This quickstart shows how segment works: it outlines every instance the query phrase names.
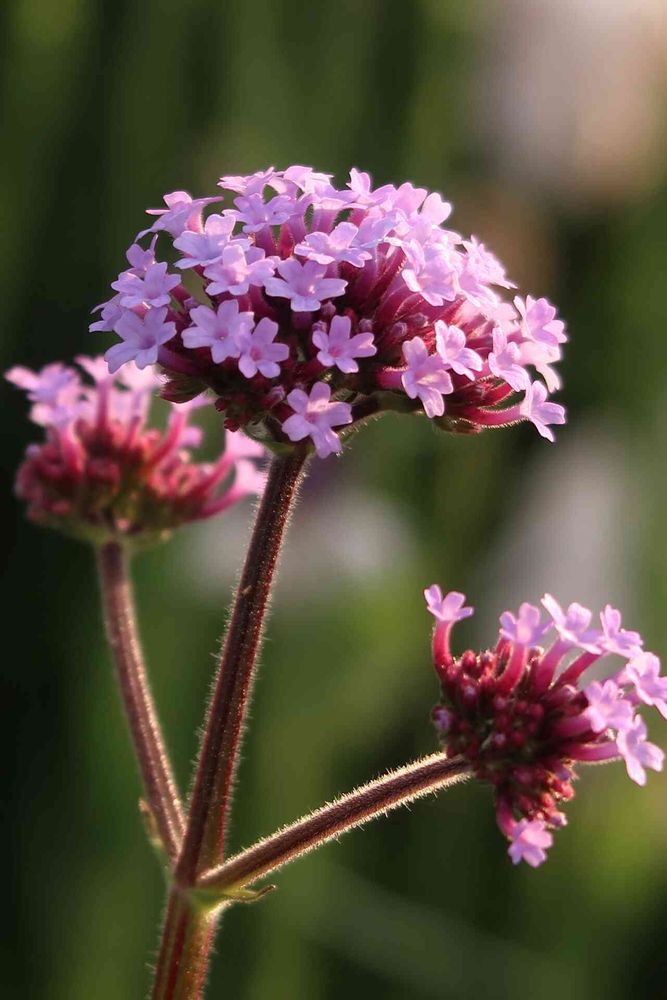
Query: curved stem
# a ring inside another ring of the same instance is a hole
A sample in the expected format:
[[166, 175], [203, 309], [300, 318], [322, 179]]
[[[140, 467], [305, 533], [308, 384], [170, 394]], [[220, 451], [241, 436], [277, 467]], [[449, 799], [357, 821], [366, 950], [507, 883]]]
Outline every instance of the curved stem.
[[183, 837], [185, 825], [183, 811], [165, 746], [145, 671], [137, 629], [133, 598], [126, 554], [121, 543], [110, 542], [97, 549], [97, 563], [106, 632], [116, 668], [118, 682], [151, 817], [164, 849], [173, 862], [177, 857]]
[[439, 753], [411, 763], [397, 770], [392, 771], [324, 806], [233, 857], [221, 866], [205, 874], [198, 882], [199, 889], [227, 891], [239, 889], [338, 837], [342, 834], [375, 818], [401, 805], [407, 804], [428, 793], [448, 786], [467, 777], [470, 767], [462, 757], [450, 759]]
[[191, 887], [201, 872], [221, 862], [240, 741], [250, 697], [265, 615], [282, 542], [307, 457], [305, 447], [273, 458], [264, 492], [258, 508], [254, 529], [238, 588], [223, 647], [218, 675], [209, 709], [192, 796], [186, 833], [175, 876], [177, 884]]

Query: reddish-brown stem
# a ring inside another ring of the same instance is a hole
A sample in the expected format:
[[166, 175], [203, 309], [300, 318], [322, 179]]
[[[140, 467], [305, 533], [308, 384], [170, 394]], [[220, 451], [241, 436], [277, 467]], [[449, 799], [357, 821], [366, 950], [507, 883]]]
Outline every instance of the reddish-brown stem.
[[273, 459], [264, 492], [258, 508], [254, 528], [226, 634], [217, 678], [208, 714], [191, 801], [185, 839], [175, 875], [176, 883], [185, 887], [194, 885], [199, 873], [221, 862], [240, 741], [247, 711], [266, 612], [281, 545], [308, 454], [304, 447]]
[[154, 825], [167, 854], [174, 863], [181, 845], [185, 826], [183, 811], [152, 698], [145, 670], [138, 636], [132, 591], [126, 553], [119, 542], [110, 542], [97, 549], [97, 562], [106, 632], [114, 661], [121, 695], [144, 788], [144, 792]]
[[219, 867], [205, 874], [199, 881], [199, 889], [234, 892], [349, 831], [401, 805], [405, 805], [432, 791], [436, 791], [465, 778], [469, 772], [469, 764], [461, 757], [449, 759], [438, 753], [411, 763], [397, 770], [392, 771], [324, 806], [233, 857]]
[[216, 922], [218, 914], [201, 908], [188, 896], [173, 887], [168, 900], [155, 981], [153, 987], [152, 1000], [195, 1000], [203, 995]]

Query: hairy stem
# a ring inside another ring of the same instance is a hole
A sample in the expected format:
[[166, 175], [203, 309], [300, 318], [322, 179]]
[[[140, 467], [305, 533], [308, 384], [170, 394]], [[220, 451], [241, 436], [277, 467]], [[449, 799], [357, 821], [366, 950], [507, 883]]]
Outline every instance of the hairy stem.
[[469, 770], [467, 763], [461, 758], [447, 759], [443, 754], [438, 753], [411, 763], [395, 771], [391, 771], [324, 806], [233, 857], [221, 866], [206, 873], [199, 881], [200, 889], [227, 891], [234, 891], [247, 885], [347, 832], [401, 805], [405, 805], [430, 792], [439, 790], [467, 777]]
[[151, 996], [153, 1000], [195, 1000], [203, 995], [211, 949], [218, 915], [200, 908], [193, 900], [174, 887], [169, 894], [156, 975]]
[[193, 886], [199, 874], [222, 860], [227, 823], [240, 742], [250, 697], [270, 591], [284, 535], [306, 461], [307, 451], [298, 449], [285, 456], [274, 456], [264, 492], [258, 508], [253, 532], [234, 603], [222, 651], [219, 670], [209, 709], [193, 790], [185, 838], [176, 873], [176, 882], [183, 886]]
[[119, 542], [110, 542], [97, 549], [97, 563], [106, 631], [114, 661], [121, 695], [152, 821], [166, 853], [174, 863], [181, 847], [185, 826], [183, 810], [162, 735], [146, 674], [137, 629], [133, 597], [126, 552]]

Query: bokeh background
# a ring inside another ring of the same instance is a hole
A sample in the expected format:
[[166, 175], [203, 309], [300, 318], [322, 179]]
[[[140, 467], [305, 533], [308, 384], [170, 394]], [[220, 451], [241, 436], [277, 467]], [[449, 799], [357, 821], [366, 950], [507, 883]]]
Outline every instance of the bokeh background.
[[[557, 301], [572, 333], [563, 370], [570, 420], [552, 447], [528, 427], [457, 440], [435, 432], [425, 421], [387, 417], [358, 436], [343, 457], [318, 464], [304, 490], [281, 573], [238, 791], [233, 841], [240, 846], [372, 775], [435, 747], [428, 715], [436, 694], [421, 588], [435, 581], [466, 592], [480, 612], [460, 629], [458, 642], [488, 643], [500, 611], [551, 589], [561, 600], [618, 604], [655, 650], [667, 651], [667, 531], [665, 291], [667, 268], [667, 12], [663, 0], [409, 0], [309, 0], [113, 0], [5, 0], [0, 7], [2, 158], [0, 163], [2, 362], [34, 365], [104, 349], [111, 338], [87, 333], [89, 309], [106, 295], [145, 209], [175, 187], [208, 194], [221, 174], [306, 162], [344, 178], [351, 164], [372, 172], [377, 183], [410, 179], [455, 201], [454, 227], [476, 234], [496, 250], [521, 288]], [[667, 775], [652, 776], [647, 790], [632, 787], [620, 766], [585, 771], [546, 867], [513, 869], [495, 827], [489, 789], [465, 785], [357, 833], [280, 874], [278, 891], [257, 906], [236, 908], [225, 920], [209, 994], [248, 1000], [326, 1000], [357, 997], [623, 1000], [664, 995], [667, 918]], [[4, 524], [14, 527], [7, 547], [2, 669], [4, 797], [1, 996], [57, 1000], [141, 998], [147, 991], [163, 897], [162, 879], [144, 838], [136, 807], [139, 791], [101, 630], [91, 553], [82, 547], [26, 525], [11, 497], [11, 480], [31, 430], [18, 392], [3, 395]], [[252, 511], [189, 529], [136, 564], [143, 635], [180, 780], [187, 785], [219, 634]]]

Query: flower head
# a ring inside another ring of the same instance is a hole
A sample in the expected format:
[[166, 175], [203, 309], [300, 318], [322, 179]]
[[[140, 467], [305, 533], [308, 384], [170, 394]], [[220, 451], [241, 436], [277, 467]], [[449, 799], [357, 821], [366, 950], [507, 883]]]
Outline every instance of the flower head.
[[[115, 538], [142, 545], [162, 539], [180, 524], [209, 517], [263, 488], [264, 474], [258, 470], [254, 461], [265, 453], [263, 447], [239, 432], [227, 434], [225, 451], [213, 463], [196, 462], [190, 452], [201, 443], [202, 431], [188, 420], [195, 403], [185, 407], [165, 404], [170, 413], [164, 433], [147, 425], [151, 398], [160, 383], [153, 369], [126, 365], [113, 376], [102, 358], [78, 357], [79, 370], [55, 363], [36, 373], [24, 368], [12, 368], [5, 377], [26, 392], [32, 403], [31, 418], [46, 429], [43, 441], [30, 445], [16, 478], [16, 495], [27, 502], [30, 519], [98, 545]], [[93, 383], [82, 377], [83, 371]]]
[[[515, 864], [523, 860], [533, 867], [542, 863], [552, 842], [552, 831], [564, 826], [567, 819], [559, 807], [573, 796], [576, 763], [624, 759], [630, 778], [641, 785], [646, 781], [645, 768], [661, 770], [665, 754], [646, 739], [646, 724], [636, 712], [637, 704], [656, 705], [666, 718], [667, 677], [659, 677], [659, 660], [651, 654], [642, 654], [605, 681], [590, 680], [584, 687], [578, 683], [588, 669], [608, 651], [592, 640], [589, 628], [592, 613], [575, 603], [564, 610], [549, 596], [543, 601], [552, 620], [544, 624], [538, 608], [524, 602], [517, 613], [503, 612], [497, 645], [479, 653], [469, 650], [455, 658], [448, 645], [451, 626], [459, 617], [465, 598], [461, 593], [444, 597], [435, 584], [425, 592], [428, 608], [436, 618], [433, 646], [434, 663], [441, 685], [441, 699], [431, 714], [446, 755], [466, 758], [475, 777], [494, 786], [497, 823], [510, 842], [509, 855]], [[545, 651], [540, 644], [554, 626], [558, 637]], [[443, 628], [447, 628], [447, 643], [436, 640]]]
[[[330, 403], [346, 405], [346, 428], [380, 411], [393, 410], [425, 414], [443, 430], [469, 432], [529, 419], [543, 436], [552, 439], [551, 425], [565, 421], [563, 408], [548, 401], [543, 385], [532, 378], [533, 369], [551, 388], [559, 386], [555, 370], [566, 335], [553, 306], [544, 299], [516, 298], [514, 306], [500, 297], [511, 285], [499, 260], [476, 238], [465, 240], [444, 227], [452, 208], [440, 195], [407, 183], [374, 188], [368, 174], [352, 169], [348, 184], [336, 187], [331, 176], [301, 164], [280, 171], [271, 167], [246, 176], [221, 177], [221, 194], [198, 199], [181, 190], [165, 195], [163, 208], [149, 210], [153, 223], [138, 235], [127, 254], [129, 266], [112, 285], [115, 294], [98, 308], [91, 330], [115, 333], [120, 340], [106, 352], [111, 368], [158, 363], [166, 375], [164, 397], [180, 404], [208, 389], [229, 430], [243, 428], [275, 448], [289, 447], [300, 414], [288, 401], [308, 399], [318, 382], [330, 387]], [[275, 324], [276, 336], [264, 342], [268, 324]]]

